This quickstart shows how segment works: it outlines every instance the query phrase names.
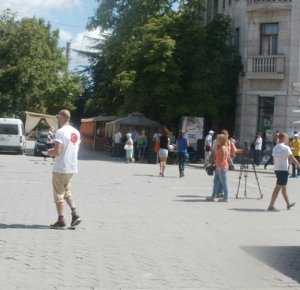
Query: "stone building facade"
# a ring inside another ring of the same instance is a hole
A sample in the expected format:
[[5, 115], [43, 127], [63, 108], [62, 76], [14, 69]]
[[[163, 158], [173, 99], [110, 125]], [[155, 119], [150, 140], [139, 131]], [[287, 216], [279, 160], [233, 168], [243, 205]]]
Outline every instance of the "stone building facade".
[[231, 16], [232, 20], [233, 37], [242, 57], [243, 69], [240, 80], [236, 112], [236, 135], [240, 137], [241, 141], [252, 141], [257, 132], [267, 132], [269, 136], [275, 131], [286, 131], [290, 133], [296, 130], [300, 130], [300, 125], [296, 123], [300, 118], [300, 114], [295, 111], [300, 108], [300, 0], [207, 0], [207, 11], [206, 15], [208, 22], [216, 13], [222, 13]]

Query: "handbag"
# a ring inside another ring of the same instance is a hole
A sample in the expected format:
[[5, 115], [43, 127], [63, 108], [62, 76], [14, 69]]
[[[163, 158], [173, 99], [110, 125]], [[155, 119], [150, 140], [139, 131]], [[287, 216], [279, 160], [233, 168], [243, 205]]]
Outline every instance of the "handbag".
[[132, 145], [126, 144], [125, 143], [124, 149], [125, 151], [130, 150], [132, 149]]
[[212, 151], [211, 150], [211, 146], [210, 145], [206, 145], [205, 147], [205, 151], [208, 152]]
[[216, 169], [215, 165], [211, 164], [209, 164], [205, 169], [208, 176], [213, 176], [214, 174], [215, 169]]

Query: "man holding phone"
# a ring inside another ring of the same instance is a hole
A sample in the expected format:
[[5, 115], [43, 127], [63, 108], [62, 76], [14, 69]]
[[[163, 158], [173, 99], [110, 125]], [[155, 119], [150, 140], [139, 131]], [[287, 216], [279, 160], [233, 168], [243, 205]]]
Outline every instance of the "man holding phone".
[[55, 229], [64, 228], [66, 224], [64, 216], [64, 204], [66, 201], [72, 212], [72, 218], [71, 227], [79, 225], [81, 220], [78, 214], [72, 197], [71, 186], [71, 182], [73, 175], [78, 173], [78, 154], [80, 143], [80, 132], [70, 125], [71, 113], [67, 110], [61, 110], [57, 116], [60, 128], [55, 135], [54, 142], [55, 144], [53, 149], [48, 150], [48, 155], [51, 157], [55, 157], [55, 163], [53, 169], [53, 174], [52, 179], [54, 198], [58, 215], [58, 220], [50, 227]]

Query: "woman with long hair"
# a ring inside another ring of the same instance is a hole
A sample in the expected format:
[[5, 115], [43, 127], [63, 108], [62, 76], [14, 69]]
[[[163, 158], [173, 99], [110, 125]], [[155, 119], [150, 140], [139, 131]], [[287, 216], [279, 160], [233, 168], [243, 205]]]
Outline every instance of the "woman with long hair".
[[221, 134], [225, 135], [225, 136], [227, 139], [227, 144], [229, 151], [228, 161], [229, 163], [229, 168], [230, 170], [234, 170], [234, 164], [233, 159], [235, 158], [238, 151], [235, 144], [229, 134], [228, 130], [224, 129], [221, 132]]
[[170, 140], [169, 135], [169, 130], [166, 128], [165, 127], [162, 131], [162, 135], [160, 136], [159, 143], [160, 150], [159, 151], [160, 170], [160, 176], [163, 177], [165, 176], [165, 171], [168, 157], [169, 151]]
[[215, 171], [213, 187], [213, 193], [211, 197], [208, 199], [211, 201], [215, 201], [219, 193], [222, 192], [224, 193], [224, 198], [223, 198], [218, 201], [223, 202], [228, 202], [229, 196], [227, 176], [229, 167], [229, 163], [230, 151], [228, 144], [228, 138], [227, 136], [223, 134], [219, 134], [217, 137], [216, 141], [216, 145], [214, 157], [214, 161], [216, 169]]

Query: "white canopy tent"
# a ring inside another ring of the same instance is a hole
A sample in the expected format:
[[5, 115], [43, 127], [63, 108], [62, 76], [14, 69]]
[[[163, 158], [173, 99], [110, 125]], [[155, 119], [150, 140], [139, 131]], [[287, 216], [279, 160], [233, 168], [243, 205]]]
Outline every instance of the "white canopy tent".
[[35, 113], [31, 112], [26, 112], [25, 134], [28, 135], [38, 126], [40, 122], [44, 121], [49, 127], [49, 128], [52, 127], [56, 130], [58, 129], [58, 122], [56, 116], [44, 114]]

